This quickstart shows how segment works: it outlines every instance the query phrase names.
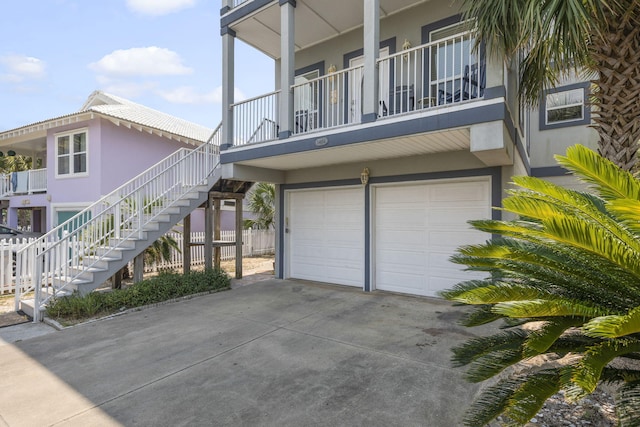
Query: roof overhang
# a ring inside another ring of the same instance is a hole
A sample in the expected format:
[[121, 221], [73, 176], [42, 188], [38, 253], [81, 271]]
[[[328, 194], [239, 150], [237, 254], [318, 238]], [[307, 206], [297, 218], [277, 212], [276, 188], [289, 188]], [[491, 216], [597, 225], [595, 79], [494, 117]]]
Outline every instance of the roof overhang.
[[137, 130], [146, 133], [192, 145], [199, 145], [204, 142], [197, 140], [163, 130], [143, 125], [99, 112], [93, 111], [84, 111], [63, 116], [40, 122], [35, 123], [11, 130], [0, 133], [0, 147], [13, 149], [19, 154], [31, 155], [33, 152], [46, 151], [46, 138], [48, 130], [55, 129], [65, 126], [88, 121], [97, 118], [102, 118], [109, 121], [115, 125]]
[[[295, 46], [296, 50], [302, 50], [339, 36], [363, 26], [364, 5], [362, 1], [351, 2], [346, 6], [344, 0], [297, 0], [295, 14]], [[280, 58], [280, 7], [278, 1], [267, 2], [258, 0], [251, 0], [223, 15], [221, 25], [228, 25], [234, 31], [239, 39], [275, 59]], [[380, 0], [380, 15], [381, 19], [392, 15], [426, 2], [430, 0]]]

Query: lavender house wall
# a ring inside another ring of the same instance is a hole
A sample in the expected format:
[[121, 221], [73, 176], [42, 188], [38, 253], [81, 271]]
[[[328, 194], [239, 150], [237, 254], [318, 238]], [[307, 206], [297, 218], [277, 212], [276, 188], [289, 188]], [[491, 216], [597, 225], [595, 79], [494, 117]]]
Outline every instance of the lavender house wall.
[[[47, 166], [48, 189], [47, 193], [49, 201], [47, 208], [47, 230], [56, 225], [55, 210], [76, 210], [90, 204], [177, 150], [184, 147], [192, 149], [194, 146], [114, 124], [107, 120], [97, 118], [92, 120], [50, 130], [47, 135]], [[87, 127], [88, 175], [81, 177], [56, 177], [55, 135], [59, 133]]]

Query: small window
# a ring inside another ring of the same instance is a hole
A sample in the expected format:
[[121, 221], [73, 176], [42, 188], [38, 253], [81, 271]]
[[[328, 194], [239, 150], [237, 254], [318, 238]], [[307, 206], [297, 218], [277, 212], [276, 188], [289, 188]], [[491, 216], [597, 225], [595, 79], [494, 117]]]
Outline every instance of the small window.
[[56, 134], [56, 176], [86, 175], [88, 171], [87, 166], [87, 134], [86, 130], [76, 131], [63, 134]]
[[584, 118], [584, 89], [575, 89], [553, 93], [546, 94], [546, 122], [547, 124], [581, 120]]
[[588, 83], [567, 86], [547, 91], [544, 92], [541, 104], [540, 130], [550, 129], [578, 125], [589, 124], [590, 120], [589, 112], [585, 102], [587, 94]]

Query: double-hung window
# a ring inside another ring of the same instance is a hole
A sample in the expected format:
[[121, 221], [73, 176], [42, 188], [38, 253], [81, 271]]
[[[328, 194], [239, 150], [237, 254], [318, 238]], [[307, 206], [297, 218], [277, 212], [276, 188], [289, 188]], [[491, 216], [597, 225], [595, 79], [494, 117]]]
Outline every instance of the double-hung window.
[[588, 82], [561, 87], [544, 92], [541, 100], [540, 129], [543, 130], [571, 126], [589, 124], [590, 120], [589, 110], [586, 106], [586, 101], [588, 86]]
[[60, 177], [69, 176], [85, 175], [88, 173], [87, 164], [87, 129], [82, 129], [55, 135], [56, 163], [56, 176]]

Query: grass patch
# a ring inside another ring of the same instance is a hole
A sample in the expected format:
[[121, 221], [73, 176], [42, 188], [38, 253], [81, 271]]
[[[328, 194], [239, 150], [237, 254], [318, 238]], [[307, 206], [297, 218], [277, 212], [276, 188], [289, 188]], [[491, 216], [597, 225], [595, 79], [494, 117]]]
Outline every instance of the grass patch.
[[64, 297], [54, 299], [47, 305], [46, 314], [50, 317], [64, 323], [76, 323], [80, 321], [111, 314], [128, 309], [161, 302], [198, 293], [230, 289], [230, 278], [223, 270], [209, 270], [199, 272], [192, 272], [186, 275], [175, 273], [162, 273], [157, 276], [145, 280], [127, 288], [108, 292], [92, 292], [83, 296], [77, 293]]

